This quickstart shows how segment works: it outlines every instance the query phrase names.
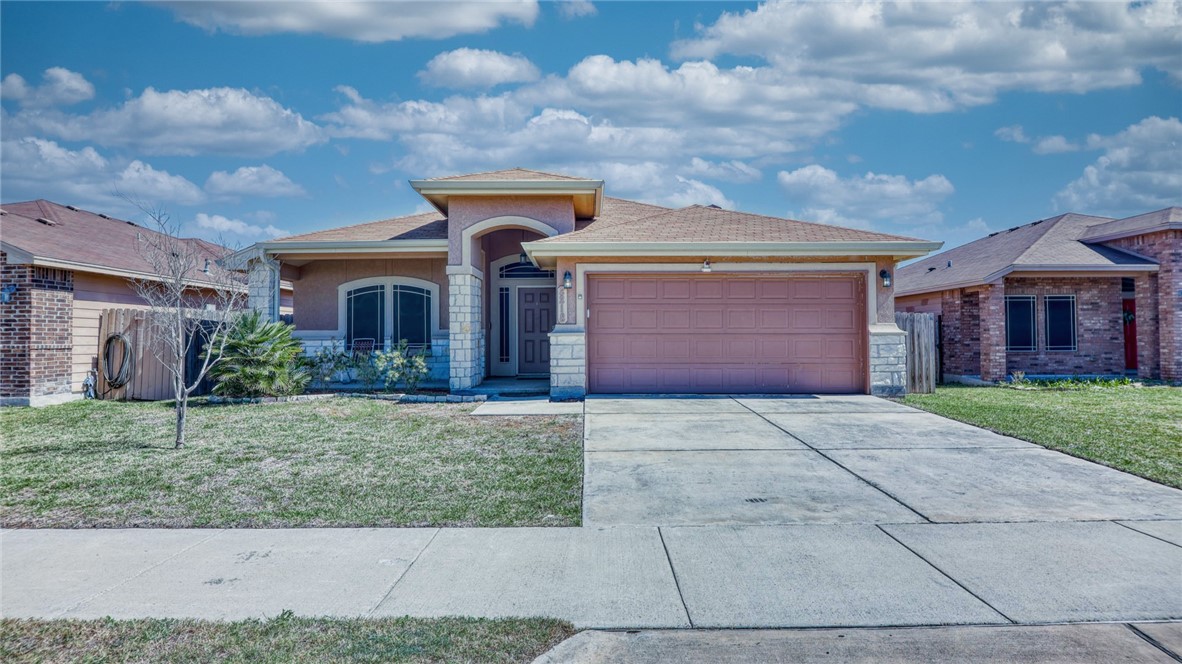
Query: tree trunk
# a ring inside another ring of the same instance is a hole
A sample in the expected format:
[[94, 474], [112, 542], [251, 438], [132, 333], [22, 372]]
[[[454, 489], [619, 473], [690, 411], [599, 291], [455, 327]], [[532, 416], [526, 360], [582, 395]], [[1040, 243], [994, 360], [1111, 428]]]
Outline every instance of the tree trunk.
[[176, 401], [176, 430], [175, 449], [180, 449], [184, 447], [185, 439], [185, 422], [187, 415], [187, 404], [188, 396], [186, 393]]

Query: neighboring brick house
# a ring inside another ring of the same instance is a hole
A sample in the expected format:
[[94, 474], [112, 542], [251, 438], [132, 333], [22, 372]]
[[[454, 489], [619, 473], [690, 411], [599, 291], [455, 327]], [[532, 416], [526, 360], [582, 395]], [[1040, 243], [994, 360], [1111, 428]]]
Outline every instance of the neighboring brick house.
[[384, 348], [403, 340], [429, 352], [432, 377], [456, 391], [470, 390], [489, 377], [548, 377], [552, 398], [578, 398], [587, 393], [656, 392], [774, 393], [811, 392], [897, 394], [904, 390], [904, 337], [895, 324], [890, 276], [899, 260], [925, 255], [941, 243], [695, 205], [674, 209], [605, 196], [603, 181], [516, 169], [410, 182], [436, 211], [261, 242], [227, 261], [250, 274], [252, 306], [275, 317], [273, 291], [281, 275], [295, 283], [297, 333], [308, 350], [336, 342], [352, 348]]
[[997, 381], [1018, 370], [1032, 376], [1115, 375], [1135, 374], [1143, 378], [1182, 381], [1182, 208], [1173, 207], [1123, 219], [1067, 214], [1006, 230], [900, 268], [895, 293], [897, 311], [934, 312], [941, 320], [943, 372], [947, 381], [964, 378]]
[[[97, 366], [99, 350], [99, 318], [104, 308], [147, 308], [132, 286], [132, 279], [150, 277], [151, 267], [139, 252], [139, 235], [156, 232], [130, 222], [43, 200], [3, 204], [0, 210], [0, 292], [6, 293], [0, 307], [0, 405], [44, 405], [80, 398], [86, 375]], [[227, 249], [202, 240], [188, 240], [213, 261], [226, 254]], [[281, 313], [290, 313], [291, 295], [289, 283], [282, 291]]]

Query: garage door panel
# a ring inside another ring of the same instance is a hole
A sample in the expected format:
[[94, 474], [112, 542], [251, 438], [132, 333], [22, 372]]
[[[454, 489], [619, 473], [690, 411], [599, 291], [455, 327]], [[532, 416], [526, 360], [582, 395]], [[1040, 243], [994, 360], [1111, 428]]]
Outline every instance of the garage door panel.
[[849, 275], [794, 277], [713, 275], [625, 275], [591, 276], [587, 303], [593, 313], [588, 320], [588, 376], [591, 392], [701, 392], [708, 393], [863, 392], [865, 388], [865, 313], [861, 277]]

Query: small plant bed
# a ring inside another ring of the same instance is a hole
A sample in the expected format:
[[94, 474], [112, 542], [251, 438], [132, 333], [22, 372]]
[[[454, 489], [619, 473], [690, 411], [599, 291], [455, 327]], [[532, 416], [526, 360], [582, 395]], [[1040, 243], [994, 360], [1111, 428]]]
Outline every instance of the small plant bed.
[[173, 450], [171, 403], [81, 401], [41, 409], [0, 409], [0, 527], [119, 527], [578, 526], [581, 518], [582, 434], [581, 417], [471, 418], [472, 404], [403, 404], [371, 399], [334, 399], [254, 405], [195, 406], [190, 410], [188, 446]]
[[547, 619], [500, 619], [444, 618], [350, 619], [298, 618], [285, 613], [274, 619], [227, 622], [155, 619], [127, 620], [0, 620], [0, 661], [13, 662], [259, 662], [264, 663], [315, 662], [393, 662], [406, 663], [475, 662], [506, 663], [529, 662], [576, 632], [569, 623]]
[[1047, 383], [1027, 381], [1028, 385], [993, 387], [942, 386], [933, 394], [908, 395], [902, 401], [908, 405], [1029, 441], [1182, 489], [1182, 388], [1118, 382], [1110, 384], [1094, 381], [1059, 381]]

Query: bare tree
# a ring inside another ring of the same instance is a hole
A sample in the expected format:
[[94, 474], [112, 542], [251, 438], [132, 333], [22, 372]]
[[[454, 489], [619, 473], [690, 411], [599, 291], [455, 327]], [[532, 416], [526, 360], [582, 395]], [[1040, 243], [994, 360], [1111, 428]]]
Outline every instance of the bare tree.
[[[247, 287], [240, 274], [226, 269], [219, 263], [225, 249], [220, 246], [180, 237], [179, 225], [172, 223], [168, 214], [162, 208], [149, 206], [128, 198], [150, 218], [156, 228], [139, 234], [139, 251], [151, 267], [152, 277], [133, 280], [135, 291], [148, 305], [147, 319], [153, 340], [152, 352], [171, 374], [175, 398], [175, 448], [184, 447], [188, 400], [212, 367], [221, 361], [229, 331], [247, 303]], [[187, 360], [191, 352], [203, 347], [200, 362], [195, 371], [187, 371]]]

